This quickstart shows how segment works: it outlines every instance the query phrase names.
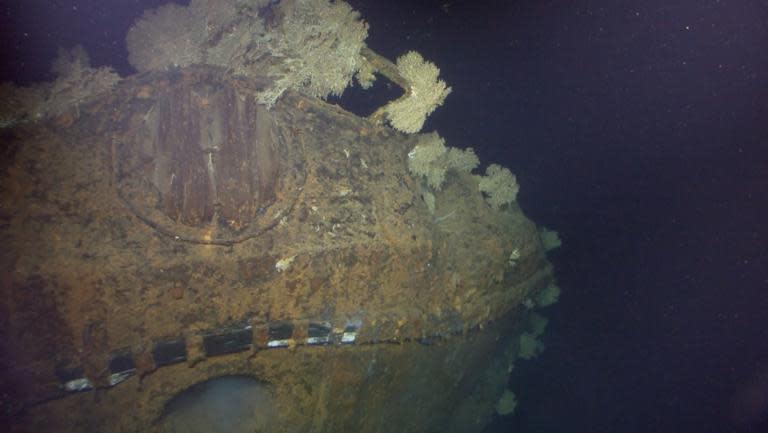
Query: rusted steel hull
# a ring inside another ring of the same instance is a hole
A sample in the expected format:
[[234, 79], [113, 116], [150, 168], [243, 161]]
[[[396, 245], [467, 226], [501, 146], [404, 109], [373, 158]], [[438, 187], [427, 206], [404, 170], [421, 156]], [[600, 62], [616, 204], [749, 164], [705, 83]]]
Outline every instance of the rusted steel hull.
[[63, 119], [53, 119], [5, 132], [0, 224], [3, 389], [9, 389], [5, 410], [15, 431], [121, 431], [160, 431], [165, 404], [188, 387], [219, 375], [248, 375], [266, 383], [276, 407], [275, 431], [435, 431], [465, 426], [456, 417], [489, 419], [503, 384], [485, 385], [489, 371], [504, 370], [513, 359], [514, 332], [522, 301], [551, 282], [552, 274], [535, 227], [516, 206], [499, 213], [486, 206], [471, 175], [453, 175], [439, 196], [434, 216], [419, 195], [420, 184], [407, 173], [406, 156], [416, 139], [370, 123], [331, 105], [296, 94], [286, 94], [270, 112], [254, 104], [258, 83], [236, 79], [216, 69], [195, 69], [142, 75], [125, 80], [114, 91]]

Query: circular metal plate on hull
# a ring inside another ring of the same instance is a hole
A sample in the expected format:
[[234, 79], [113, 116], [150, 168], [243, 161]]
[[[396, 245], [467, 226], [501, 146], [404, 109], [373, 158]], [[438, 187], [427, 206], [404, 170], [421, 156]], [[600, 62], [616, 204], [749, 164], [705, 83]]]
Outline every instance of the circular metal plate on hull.
[[232, 244], [251, 238], [274, 226], [288, 213], [295, 202], [304, 180], [303, 171], [295, 169], [303, 163], [299, 145], [282, 134], [269, 111], [257, 103], [252, 95], [224, 80], [187, 80], [183, 77], [149, 98], [145, 114], [135, 119], [127, 139], [117, 144], [115, 149], [117, 182], [119, 195], [141, 220], [163, 233], [181, 240], [199, 243]]

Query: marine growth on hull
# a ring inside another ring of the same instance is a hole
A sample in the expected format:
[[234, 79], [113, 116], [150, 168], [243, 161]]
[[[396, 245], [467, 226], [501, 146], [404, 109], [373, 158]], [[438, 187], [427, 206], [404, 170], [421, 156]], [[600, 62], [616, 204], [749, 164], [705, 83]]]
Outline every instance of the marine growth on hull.
[[[556, 302], [559, 293], [545, 252], [560, 245], [556, 233], [536, 226], [517, 205], [517, 177], [504, 166], [480, 161], [472, 149], [446, 142], [437, 131], [422, 131], [427, 116], [438, 115], [451, 90], [433, 63], [406, 47], [399, 59], [387, 60], [365, 44], [369, 26], [346, 2], [325, 0], [192, 0], [188, 6], [171, 3], [146, 11], [126, 35], [129, 59], [137, 73], [122, 78], [108, 68], [92, 68], [82, 47], [61, 51], [53, 63], [56, 80], [27, 87], [3, 84], [0, 139], [5, 157], [0, 164], [0, 267], [3, 412], [12, 431], [170, 432], [177, 431], [362, 432], [481, 431], [494, 417], [510, 415], [523, 392], [506, 388], [515, 361], [537, 357], [547, 319], [535, 311]], [[325, 100], [353, 85], [369, 88], [376, 77], [402, 87], [403, 94], [363, 118]]]

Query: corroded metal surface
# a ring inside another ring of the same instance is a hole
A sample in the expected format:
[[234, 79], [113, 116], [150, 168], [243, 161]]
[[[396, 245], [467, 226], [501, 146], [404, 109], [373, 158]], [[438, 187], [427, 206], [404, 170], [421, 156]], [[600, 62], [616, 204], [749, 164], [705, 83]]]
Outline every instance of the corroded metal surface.
[[135, 214], [144, 221], [167, 234], [196, 242], [225, 244], [239, 242], [257, 234], [274, 223], [277, 215], [291, 208], [305, 179], [304, 172], [293, 169], [292, 165], [301, 165], [304, 154], [298, 143], [280, 134], [269, 111], [257, 104], [253, 96], [233, 85], [222, 84], [212, 75], [200, 73], [192, 78], [188, 75], [176, 75], [174, 84], [164, 88], [144, 88], [137, 98], [117, 108], [118, 112], [129, 116], [144, 110], [143, 117], [117, 118], [120, 123], [127, 123], [128, 133], [119, 138], [115, 150], [117, 184], [120, 195]]
[[[484, 388], [468, 403], [490, 366], [510, 361], [511, 333], [522, 301], [548, 284], [552, 277], [535, 227], [515, 205], [499, 213], [486, 205], [472, 176], [450, 174], [432, 215], [421, 198], [419, 182], [407, 175], [406, 156], [417, 139], [375, 125], [329, 104], [288, 93], [268, 113], [253, 103], [258, 83], [236, 79], [210, 68], [135, 76], [122, 82], [113, 93], [79, 110], [73, 122], [53, 120], [5, 132], [2, 143], [10, 161], [3, 164], [0, 199], [2, 369], [6, 411], [13, 414], [11, 424], [18, 432], [55, 424], [62, 431], [156, 431], [165, 403], [189, 386], [223, 374], [246, 374], [270, 384], [281, 431], [432, 431], [441, 422], [417, 410], [405, 395], [419, 395], [420, 407], [444, 413], [466, 404], [486, 414], [502, 390]], [[96, 391], [68, 392], [62, 385], [84, 377]], [[329, 344], [309, 343], [327, 328]], [[386, 427], [386, 418], [398, 416], [404, 424]], [[128, 418], [115, 408], [133, 408]], [[352, 342], [343, 339], [354, 329]]]

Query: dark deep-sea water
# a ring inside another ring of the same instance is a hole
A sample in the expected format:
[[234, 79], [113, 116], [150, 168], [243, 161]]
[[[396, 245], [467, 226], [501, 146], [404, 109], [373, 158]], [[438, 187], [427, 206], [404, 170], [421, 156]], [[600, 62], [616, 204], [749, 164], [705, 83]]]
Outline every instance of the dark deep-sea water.
[[[521, 186], [518, 202], [531, 219], [559, 232], [564, 245], [552, 255], [562, 292], [560, 302], [548, 310], [547, 350], [535, 360], [518, 362], [510, 384], [520, 400], [514, 414], [494, 420], [487, 433], [506, 432], [768, 432], [768, 228], [768, 49], [768, 3], [757, 0], [692, 0], [460, 1], [355, 1], [349, 1], [371, 25], [368, 45], [392, 59], [413, 48], [437, 64], [454, 91], [428, 121], [423, 131], [438, 130], [450, 146], [475, 148], [482, 161], [510, 166]], [[123, 75], [131, 73], [122, 38], [143, 9], [164, 3], [158, 0], [124, 2], [32, 0], [1, 4], [0, 78], [25, 84], [49, 78], [48, 67], [59, 46], [84, 45], [95, 66], [111, 65]], [[372, 95], [349, 91], [338, 102], [362, 115], [390, 97], [392, 90], [380, 85]]]

